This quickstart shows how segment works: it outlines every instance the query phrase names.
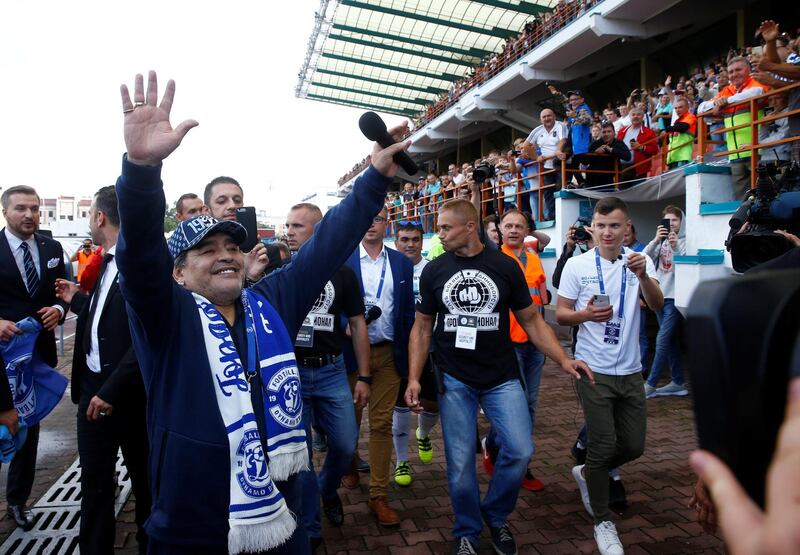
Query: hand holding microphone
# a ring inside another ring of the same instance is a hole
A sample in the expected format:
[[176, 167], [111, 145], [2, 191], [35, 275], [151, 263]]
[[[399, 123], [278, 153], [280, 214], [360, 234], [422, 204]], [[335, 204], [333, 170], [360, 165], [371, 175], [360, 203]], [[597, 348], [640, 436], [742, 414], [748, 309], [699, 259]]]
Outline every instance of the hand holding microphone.
[[402, 167], [409, 175], [414, 175], [419, 171], [418, 167], [405, 151], [410, 145], [410, 141], [396, 143], [397, 140], [406, 135], [408, 128], [407, 121], [389, 131], [379, 115], [373, 112], [365, 112], [359, 120], [359, 127], [364, 135], [369, 139], [378, 143], [373, 150], [371, 162], [374, 167], [382, 174], [388, 177], [392, 177], [396, 174], [398, 166]]

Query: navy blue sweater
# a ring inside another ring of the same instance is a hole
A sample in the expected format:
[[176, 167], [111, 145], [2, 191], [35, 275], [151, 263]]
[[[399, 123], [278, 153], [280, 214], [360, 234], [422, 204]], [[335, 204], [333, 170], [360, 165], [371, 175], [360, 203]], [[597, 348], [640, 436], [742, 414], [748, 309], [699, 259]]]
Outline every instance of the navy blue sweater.
[[[132, 165], [124, 157], [122, 171], [116, 186], [121, 224], [116, 254], [121, 290], [128, 305], [132, 339], [141, 368], [148, 397], [148, 430], [151, 446], [149, 471], [153, 493], [153, 508], [145, 529], [151, 536], [166, 543], [222, 548], [227, 547], [230, 468], [228, 438], [217, 405], [215, 387], [204, 348], [200, 317], [193, 296], [172, 279], [173, 262], [163, 237], [163, 219], [166, 207], [159, 167]], [[380, 211], [390, 179], [370, 167], [342, 203], [328, 212], [314, 235], [303, 247], [291, 263], [270, 274], [252, 287], [276, 307], [291, 338], [296, 335], [303, 320], [329, 279], [344, 263], [371, 224], [373, 216]]]

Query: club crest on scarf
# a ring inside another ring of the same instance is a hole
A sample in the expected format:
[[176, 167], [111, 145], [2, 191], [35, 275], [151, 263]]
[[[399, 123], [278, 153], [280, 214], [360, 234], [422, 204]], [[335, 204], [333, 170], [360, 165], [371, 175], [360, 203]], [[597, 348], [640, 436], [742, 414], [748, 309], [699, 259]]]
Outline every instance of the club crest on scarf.
[[274, 374], [267, 384], [270, 404], [269, 413], [278, 423], [287, 428], [294, 428], [300, 426], [302, 415], [302, 398], [300, 392], [299, 372], [296, 366], [286, 366]]
[[237, 458], [237, 465], [240, 470], [237, 474], [237, 480], [241, 489], [248, 497], [255, 498], [264, 497], [272, 493], [273, 486], [268, 471], [268, 464], [257, 429], [246, 430], [236, 452]]
[[36, 407], [36, 396], [34, 386], [34, 377], [33, 372], [21, 372], [17, 374], [17, 381], [12, 387], [12, 392], [15, 406], [19, 415], [28, 418], [32, 415]]

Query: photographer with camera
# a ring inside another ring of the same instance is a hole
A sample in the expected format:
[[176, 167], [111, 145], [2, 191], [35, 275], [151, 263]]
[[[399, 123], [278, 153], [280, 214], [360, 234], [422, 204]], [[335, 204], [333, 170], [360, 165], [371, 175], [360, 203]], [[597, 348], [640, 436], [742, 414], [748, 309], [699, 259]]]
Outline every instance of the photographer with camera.
[[[658, 396], [684, 396], [689, 394], [685, 386], [680, 350], [678, 344], [678, 334], [683, 318], [675, 305], [674, 277], [675, 273], [674, 257], [686, 254], [685, 227], [685, 219], [683, 211], [678, 207], [670, 205], [663, 209], [663, 217], [657, 229], [655, 238], [646, 246], [644, 252], [654, 261], [658, 280], [664, 299], [663, 308], [655, 311], [659, 325], [654, 358], [645, 388], [646, 398]], [[656, 389], [662, 369], [668, 362], [671, 369], [671, 380], [666, 386]]]

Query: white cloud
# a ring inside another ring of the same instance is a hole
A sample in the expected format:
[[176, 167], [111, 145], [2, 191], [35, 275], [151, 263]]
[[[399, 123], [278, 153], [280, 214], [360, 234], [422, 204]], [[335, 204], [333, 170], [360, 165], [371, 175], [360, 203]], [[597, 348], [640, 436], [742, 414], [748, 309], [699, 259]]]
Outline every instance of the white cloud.
[[[117, 179], [123, 148], [119, 84], [126, 83], [132, 88], [134, 74], [156, 69], [162, 90], [168, 78], [176, 79], [177, 90], [172, 115], [173, 125], [187, 118], [197, 119], [201, 125], [190, 132], [179, 149], [164, 164], [163, 176], [168, 202], [187, 192], [202, 193], [203, 186], [216, 175], [232, 175], [244, 185], [246, 202], [278, 215], [319, 185], [335, 188], [336, 180], [372, 149], [356, 125], [361, 110], [293, 97], [318, 0], [293, 0], [289, 2], [231, 1], [227, 2], [143, 0], [133, 3], [87, 0], [73, 2], [6, 0], [0, 4], [0, 71], [4, 80], [0, 92], [0, 187], [29, 183], [45, 197], [63, 194], [88, 195]], [[390, 127], [401, 118], [384, 116]]]

